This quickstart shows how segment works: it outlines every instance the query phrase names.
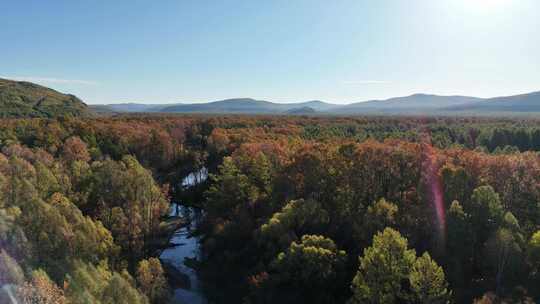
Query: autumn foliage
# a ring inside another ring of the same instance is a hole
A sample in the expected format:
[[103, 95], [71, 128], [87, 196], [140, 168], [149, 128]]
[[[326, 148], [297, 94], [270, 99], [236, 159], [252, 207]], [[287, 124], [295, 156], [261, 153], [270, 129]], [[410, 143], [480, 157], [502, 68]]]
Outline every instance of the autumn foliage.
[[[77, 119], [73, 118], [1, 120], [0, 130], [0, 283], [13, 286], [14, 293], [24, 303], [164, 303], [170, 295], [165, 271], [157, 257], [171, 233], [168, 217], [171, 199], [205, 210], [196, 232], [201, 236], [201, 257], [195, 262], [209, 299], [217, 303], [297, 303], [307, 299], [315, 303], [457, 303], [488, 302], [526, 303], [540, 298], [540, 157], [540, 129], [538, 121], [488, 118], [217, 116], [162, 116], [157, 115]], [[204, 168], [210, 172], [210, 178], [191, 188], [182, 186], [181, 179]]]

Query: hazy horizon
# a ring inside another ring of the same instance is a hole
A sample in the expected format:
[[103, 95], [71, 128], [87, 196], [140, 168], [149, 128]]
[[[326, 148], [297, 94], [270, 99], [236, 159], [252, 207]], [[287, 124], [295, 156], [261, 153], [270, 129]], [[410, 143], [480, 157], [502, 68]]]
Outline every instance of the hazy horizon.
[[395, 96], [387, 98], [377, 98], [365, 100], [358, 100], [349, 102], [345, 102], [339, 103], [326, 100], [317, 99], [305, 100], [271, 100], [259, 98], [255, 98], [246, 96], [242, 97], [237, 97], [223, 98], [212, 100], [177, 101], [155, 103], [151, 102], [139, 101], [124, 101], [108, 103], [90, 103], [90, 105], [103, 105], [126, 104], [133, 104], [156, 105], [161, 105], [188, 104], [198, 104], [221, 101], [235, 99], [251, 99], [261, 101], [266, 101], [279, 104], [289, 104], [309, 102], [315, 101], [319, 101], [330, 104], [338, 105], [346, 105], [354, 103], [388, 100], [388, 99], [406, 97], [418, 94], [442, 96], [444, 97], [453, 96], [473, 97], [477, 98], [486, 99], [500, 97], [504, 97], [517, 95], [530, 93], [539, 92], [540, 90], [523, 92], [513, 94], [509, 94], [485, 97], [481, 96], [462, 95], [458, 94], [452, 94], [446, 95], [422, 92], [419, 92], [401, 96]]
[[63, 92], [75, 94], [89, 104], [103, 104], [135, 102], [153, 104], [202, 102], [245, 97], [282, 103], [318, 100], [340, 104], [412, 95], [416, 93], [471, 96], [486, 98], [539, 91], [540, 39], [532, 39], [540, 25], [536, 12], [540, 9], [540, 2], [529, 0], [485, 0], [405, 1], [391, 0], [374, 2], [350, 0], [328, 5], [322, 1], [274, 1], [265, 3], [238, 1], [214, 3], [166, 1], [153, 5], [140, 1], [125, 1], [84, 3], [69, 1], [33, 2], [32, 6], [19, 2], [7, 2], [0, 13], [1, 39], [11, 42], [0, 50], [0, 55], [4, 60], [0, 77], [32, 81]]

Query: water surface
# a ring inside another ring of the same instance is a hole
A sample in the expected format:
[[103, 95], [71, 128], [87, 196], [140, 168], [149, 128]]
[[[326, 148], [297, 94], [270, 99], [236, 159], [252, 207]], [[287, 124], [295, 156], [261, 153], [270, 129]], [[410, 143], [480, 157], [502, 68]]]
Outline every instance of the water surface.
[[200, 218], [200, 212], [191, 208], [180, 205], [173, 205], [171, 215], [176, 216], [182, 216], [189, 219], [189, 224], [176, 231], [174, 235], [171, 239], [171, 244], [176, 246], [164, 250], [160, 256], [161, 260], [172, 265], [178, 270], [188, 276], [190, 286], [175, 289], [172, 303], [184, 303], [203, 304], [207, 302], [200, 288], [200, 283], [197, 274], [195, 270], [185, 265], [185, 259], [199, 258], [199, 238], [191, 236], [192, 230], [196, 224], [198, 216]]
[[[182, 205], [182, 203], [173, 203], [169, 216], [180, 216], [187, 220], [188, 224], [176, 231], [170, 241], [172, 247], [166, 249], [161, 253], [160, 258], [162, 262], [170, 264], [189, 278], [189, 286], [174, 289], [174, 294], [171, 303], [196, 304], [206, 304], [207, 300], [204, 295], [200, 287], [200, 283], [196, 271], [185, 264], [186, 259], [199, 259], [199, 237], [195, 237], [191, 235], [202, 215], [200, 210]], [[190, 173], [179, 185], [184, 189], [204, 181], [208, 175], [207, 168], [203, 168], [197, 172]]]

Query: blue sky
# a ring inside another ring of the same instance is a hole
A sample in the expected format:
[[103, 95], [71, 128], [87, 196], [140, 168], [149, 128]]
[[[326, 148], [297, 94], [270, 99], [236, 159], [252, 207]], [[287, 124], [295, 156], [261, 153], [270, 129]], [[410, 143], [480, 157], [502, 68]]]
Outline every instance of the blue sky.
[[196, 102], [238, 97], [250, 97], [280, 102], [292, 102], [317, 99], [338, 103], [346, 103], [420, 93], [455, 94], [487, 97], [513, 94], [540, 90], [540, 0], [443, 0], [317, 1], [313, 0], [231, 1], [194, 0], [190, 1], [63, 1], [21, 0], [0, 2], [0, 77], [30, 80], [80, 97], [88, 103], [144, 102], [149, 103]]

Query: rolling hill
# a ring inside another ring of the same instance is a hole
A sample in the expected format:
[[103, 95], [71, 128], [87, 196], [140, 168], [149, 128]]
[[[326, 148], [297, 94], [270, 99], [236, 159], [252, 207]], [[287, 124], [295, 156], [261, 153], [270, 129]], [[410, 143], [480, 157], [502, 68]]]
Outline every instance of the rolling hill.
[[330, 110], [340, 106], [316, 100], [312, 101], [285, 104], [247, 98], [236, 98], [204, 103], [195, 103], [187, 104], [183, 103], [167, 104], [158, 104], [154, 105], [137, 103], [128, 103], [104, 105], [112, 111], [123, 112], [151, 112], [174, 113], [226, 113], [249, 114], [272, 114], [285, 113], [291, 110], [307, 107], [319, 112]]
[[451, 111], [472, 112], [540, 112], [540, 91], [526, 94], [486, 99], [475, 102], [447, 107], [447, 110]]
[[162, 108], [171, 106], [173, 104], [153, 104], [133, 103], [122, 103], [118, 104], [114, 104], [104, 105], [110, 109], [110, 111], [121, 112], [160, 112]]
[[280, 112], [281, 108], [279, 104], [275, 104], [267, 101], [251, 99], [252, 98], [238, 98], [236, 99], [230, 99], [206, 103], [186, 104], [177, 104], [163, 108], [159, 111], [163, 112], [202, 113], [276, 113]]
[[425, 113], [434, 112], [448, 107], [472, 103], [483, 100], [479, 98], [464, 96], [444, 96], [424, 94], [416, 94], [408, 96], [392, 98], [384, 100], [374, 100], [354, 103], [337, 108], [333, 112], [347, 114], [371, 113], [390, 114], [413, 113]]
[[296, 108], [292, 109], [287, 111], [286, 114], [295, 115], [305, 115], [316, 114], [317, 112], [316, 110], [311, 107], [305, 106], [304, 107]]
[[42, 117], [77, 116], [84, 116], [91, 113], [87, 105], [74, 95], [66, 94], [61, 93], [52, 89], [29, 82], [0, 79], [0, 118], [33, 117]]

